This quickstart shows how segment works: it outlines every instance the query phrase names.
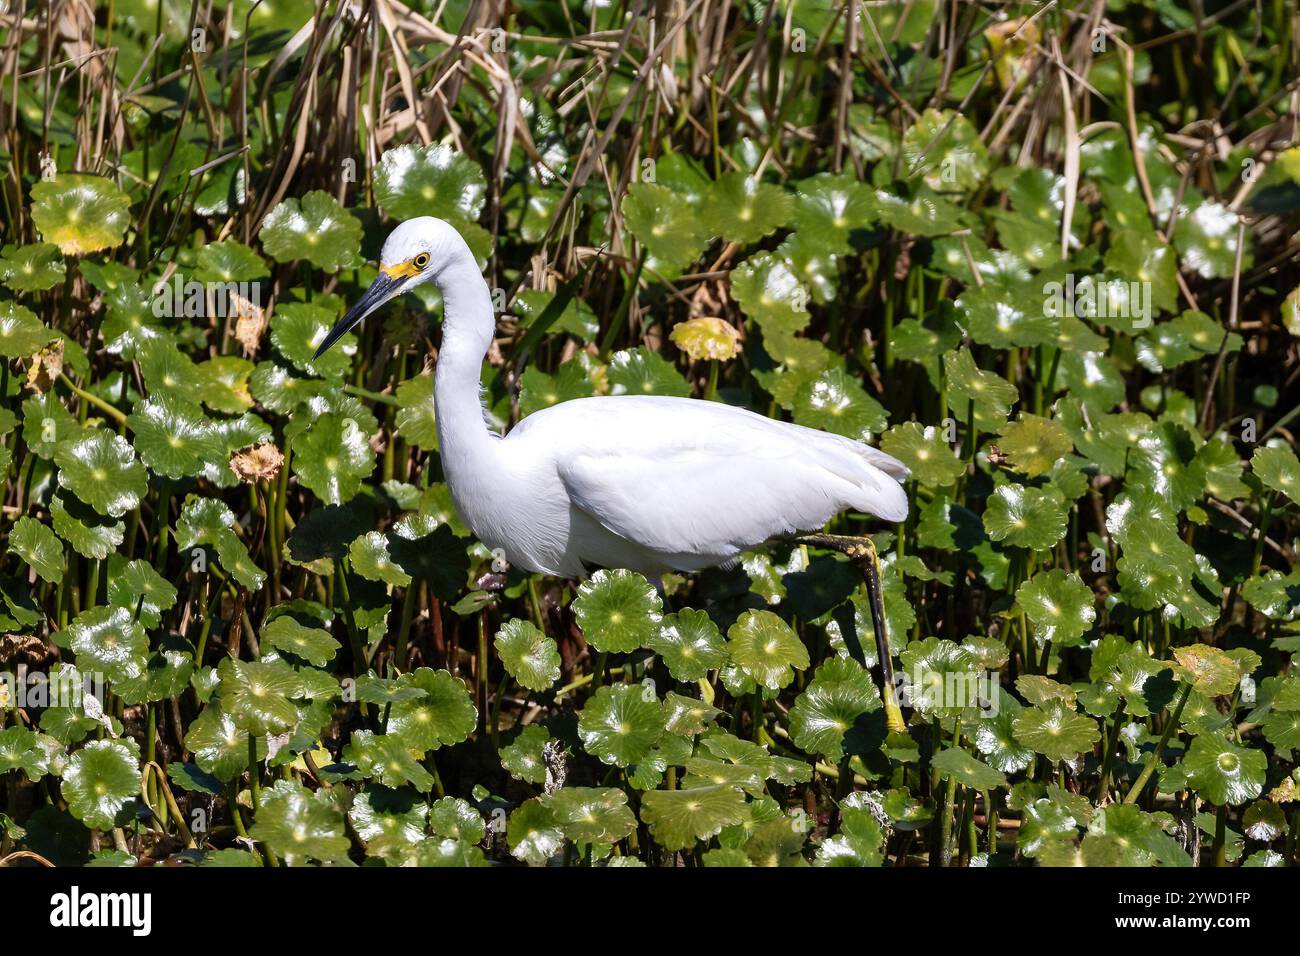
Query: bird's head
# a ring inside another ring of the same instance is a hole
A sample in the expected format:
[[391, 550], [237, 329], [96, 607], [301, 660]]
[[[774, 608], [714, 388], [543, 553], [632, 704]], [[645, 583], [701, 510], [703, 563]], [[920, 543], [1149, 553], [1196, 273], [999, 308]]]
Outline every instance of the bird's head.
[[367, 290], [327, 334], [314, 355], [317, 359], [340, 338], [387, 301], [427, 281], [436, 280], [443, 269], [466, 249], [463, 239], [453, 226], [440, 219], [426, 216], [407, 220], [396, 227], [388, 236], [380, 254], [378, 275]]

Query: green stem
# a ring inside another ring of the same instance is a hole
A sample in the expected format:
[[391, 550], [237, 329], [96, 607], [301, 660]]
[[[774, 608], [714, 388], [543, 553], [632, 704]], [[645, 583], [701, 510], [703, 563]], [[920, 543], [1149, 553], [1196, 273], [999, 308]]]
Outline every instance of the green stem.
[[[951, 845], [957, 792], [956, 776], [950, 775], [946, 782], [944, 806], [940, 832], [938, 852], [939, 858], [938, 866], [947, 867], [951, 865], [952, 849]], [[961, 747], [961, 725], [959, 717], [955, 721], [952, 743], [954, 749]]]
[[1213, 849], [1215, 867], [1220, 868], [1226, 866], [1226, 837], [1228, 808], [1226, 804], [1217, 807], [1215, 835]]
[[254, 814], [258, 813], [260, 796], [260, 776], [255, 735], [250, 732], [248, 736], [248, 770], [250, 785], [250, 795]]
[[647, 259], [648, 251], [644, 247], [638, 258], [634, 274], [625, 289], [610, 327], [600, 345], [600, 354], [607, 357], [626, 323], [632, 301], [639, 283]]
[[343, 602], [349, 633], [350, 644], [354, 659], [354, 675], [359, 676], [365, 671], [366, 663], [364, 644], [355, 622], [355, 617], [346, 575], [342, 560], [336, 563], [337, 585], [339, 589], [339, 594]]
[[716, 359], [710, 361], [709, 375], [704, 397], [707, 400], [715, 400], [717, 396], [717, 391], [719, 372], [719, 363]]
[[1098, 804], [1103, 803], [1106, 799], [1112, 765], [1115, 751], [1118, 745], [1118, 740], [1123, 718], [1123, 710], [1117, 713], [1107, 740], [1096, 798]]
[[415, 595], [419, 585], [413, 580], [407, 585], [403, 598], [398, 637], [394, 652], [394, 661], [396, 668], [400, 671], [404, 671], [407, 663], [409, 636], [413, 620], [415, 600]]
[[397, 406], [399, 401], [393, 396], [368, 390], [359, 386], [349, 384], [345, 384], [340, 388], [345, 393], [371, 401], [391, 406]]
[[60, 372], [59, 378], [72, 392], [85, 401], [93, 405], [113, 419], [119, 426], [127, 423], [127, 415], [97, 396], [80, 388], [64, 373]]
[[1180, 722], [1182, 712], [1189, 698], [1192, 688], [1190, 684], [1185, 684], [1173, 714], [1164, 731], [1155, 749], [1149, 757], [1146, 765], [1124, 799], [1124, 804], [1132, 804], [1136, 802], [1159, 763], [1160, 756], [1169, 739]]
[[998, 837], [997, 833], [998, 821], [998, 811], [991, 798], [991, 791], [982, 791], [982, 798], [985, 810], [987, 834], [986, 836], [987, 848], [990, 857], [998, 852]]
[[160, 573], [164, 572], [168, 556], [169, 518], [171, 494], [171, 482], [169, 478], [160, 478], [157, 508], [155, 518], [155, 529], [156, 549], [154, 559], [154, 568]]

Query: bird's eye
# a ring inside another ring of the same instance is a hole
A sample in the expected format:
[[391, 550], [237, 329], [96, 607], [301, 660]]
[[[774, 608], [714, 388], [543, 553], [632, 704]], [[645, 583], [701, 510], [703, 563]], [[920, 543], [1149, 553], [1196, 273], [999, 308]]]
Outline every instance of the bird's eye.
[[428, 253], [420, 253], [414, 258], [413, 263], [417, 268], [422, 269], [428, 265], [430, 257]]

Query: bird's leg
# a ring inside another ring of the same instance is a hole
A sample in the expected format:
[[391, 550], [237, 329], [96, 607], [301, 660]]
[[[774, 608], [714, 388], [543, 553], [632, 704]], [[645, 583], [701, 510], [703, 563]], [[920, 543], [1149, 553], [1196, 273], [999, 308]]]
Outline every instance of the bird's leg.
[[[890, 733], [906, 733], [906, 727], [897, 696], [880, 586], [880, 563], [874, 543], [869, 537], [837, 535], [819, 533], [800, 536], [794, 539], [796, 543], [840, 552], [855, 562], [862, 574], [867, 589], [870, 611], [877, 649], [887, 727]], [[854, 642], [846, 642], [852, 651]], [[858, 661], [865, 666], [865, 656]]]

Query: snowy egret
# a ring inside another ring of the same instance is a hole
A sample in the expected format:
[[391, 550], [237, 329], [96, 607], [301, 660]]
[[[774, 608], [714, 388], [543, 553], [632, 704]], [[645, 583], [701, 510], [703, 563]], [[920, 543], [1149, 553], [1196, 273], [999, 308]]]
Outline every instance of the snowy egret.
[[[852, 439], [772, 419], [718, 402], [672, 397], [620, 395], [569, 400], [527, 416], [503, 437], [489, 429], [482, 403], [481, 367], [496, 328], [491, 294], [468, 246], [455, 227], [435, 217], [418, 217], [398, 225], [384, 242], [377, 279], [320, 343], [317, 358], [350, 329], [390, 299], [425, 282], [435, 282], [444, 302], [442, 345], [438, 353], [434, 394], [440, 457], [453, 502], [465, 523], [486, 546], [502, 551], [510, 563], [538, 572], [577, 579], [594, 567], [632, 569], [654, 580], [667, 571], [693, 571], [734, 561], [742, 552], [821, 527], [846, 508], [898, 523], [908, 515], [908, 498], [900, 484], [909, 471], [893, 457]], [[879, 565], [871, 539], [815, 534], [794, 540], [840, 551], [859, 563], [868, 589], [889, 728], [904, 729], [894, 689], [879, 588]]]

